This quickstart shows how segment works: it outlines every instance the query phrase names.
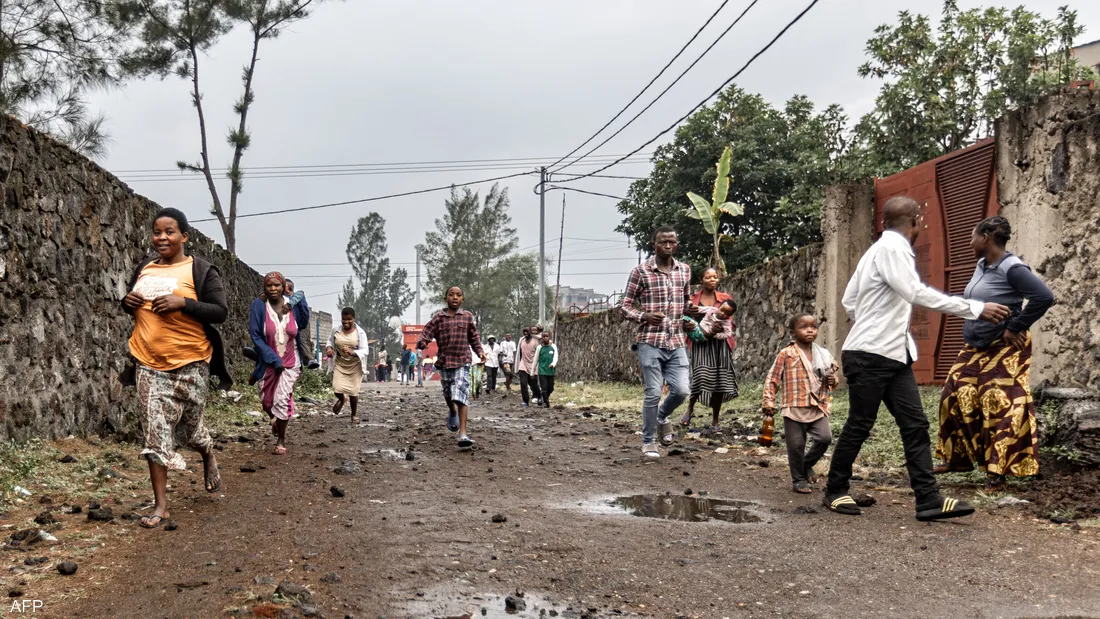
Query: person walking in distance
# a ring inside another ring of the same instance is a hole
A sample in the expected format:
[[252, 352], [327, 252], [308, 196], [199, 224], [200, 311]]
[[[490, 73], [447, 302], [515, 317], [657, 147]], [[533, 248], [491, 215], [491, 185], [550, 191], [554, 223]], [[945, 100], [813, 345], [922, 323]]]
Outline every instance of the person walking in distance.
[[424, 350], [433, 339], [437, 342], [439, 351], [434, 365], [439, 373], [443, 392], [449, 411], [447, 426], [450, 431], [459, 433], [458, 444], [459, 448], [469, 448], [475, 444], [466, 431], [469, 406], [471, 365], [472, 361], [471, 350], [480, 357], [480, 362], [484, 364], [485, 358], [473, 314], [461, 308], [464, 298], [463, 290], [457, 286], [451, 286], [446, 293], [446, 308], [434, 315], [425, 326], [417, 345], [418, 350]]
[[486, 373], [486, 393], [495, 393], [500, 365], [501, 345], [497, 343], [495, 336], [490, 335], [487, 339], [487, 343], [484, 348], [486, 355], [485, 369]]
[[[643, 455], [650, 458], [660, 458], [656, 442], [658, 435], [663, 446], [671, 445], [674, 436], [669, 417], [689, 395], [690, 379], [683, 318], [689, 302], [691, 271], [689, 265], [674, 259], [678, 246], [678, 235], [671, 226], [661, 226], [654, 233], [654, 256], [631, 271], [620, 310], [625, 318], [639, 324], [634, 348], [639, 358], [645, 390], [643, 409]], [[662, 385], [668, 383], [669, 392], [662, 403]]]
[[524, 407], [529, 407], [532, 397], [537, 407], [541, 402], [541, 392], [537, 382], [536, 353], [539, 343], [535, 333], [536, 327], [528, 327], [523, 329], [523, 337], [520, 342], [517, 355], [516, 370], [519, 379], [521, 395]]
[[399, 373], [398, 382], [401, 384], [408, 384], [408, 379], [410, 363], [410, 351], [407, 345], [403, 345], [399, 363]]
[[505, 387], [508, 392], [511, 392], [514, 373], [514, 365], [517, 352], [516, 344], [512, 339], [512, 333], [506, 333], [504, 340], [500, 345], [500, 370], [504, 373]]
[[388, 362], [388, 353], [383, 347], [378, 354], [377, 377], [377, 382], [386, 382], [388, 379], [386, 371], [386, 367]]
[[980, 319], [998, 324], [1008, 318], [1010, 310], [1002, 305], [948, 296], [923, 284], [915, 268], [913, 247], [922, 226], [919, 204], [909, 197], [895, 196], [884, 205], [884, 231], [881, 237], [862, 257], [843, 295], [842, 303], [853, 324], [842, 349], [842, 368], [849, 385], [849, 415], [834, 449], [823, 504], [833, 512], [857, 516], [862, 512], [848, 493], [853, 464], [874, 425], [880, 405], [883, 401], [899, 426], [910, 483], [915, 495], [917, 520], [926, 521], [971, 515], [975, 509], [963, 501], [942, 497], [934, 475], [929, 435], [929, 420], [923, 409], [912, 366], [917, 357], [916, 345], [908, 332], [913, 305], [971, 320]]
[[169, 470], [183, 471], [187, 465], [176, 449], [180, 442], [202, 455], [205, 490], [210, 493], [221, 491], [222, 483], [214, 451], [214, 443], [203, 422], [206, 399], [210, 389], [209, 374], [219, 377], [219, 388], [225, 390], [233, 385], [225, 360], [223, 341], [214, 325], [226, 322], [228, 307], [224, 286], [217, 267], [199, 257], [187, 256], [184, 250], [190, 229], [183, 213], [176, 209], [168, 208], [158, 211], [152, 222], [152, 244], [157, 256], [145, 259], [135, 267], [122, 308], [135, 319], [129, 343], [130, 359], [119, 380], [122, 386], [136, 385], [144, 439], [141, 455], [147, 459], [154, 496], [154, 512], [141, 518], [140, 526], [154, 529], [168, 519], [167, 484]]
[[540, 344], [536, 351], [536, 365], [540, 390], [542, 398], [542, 406], [548, 409], [550, 408], [550, 398], [554, 390], [555, 384], [556, 365], [559, 359], [558, 348], [552, 341], [550, 331], [541, 332]]

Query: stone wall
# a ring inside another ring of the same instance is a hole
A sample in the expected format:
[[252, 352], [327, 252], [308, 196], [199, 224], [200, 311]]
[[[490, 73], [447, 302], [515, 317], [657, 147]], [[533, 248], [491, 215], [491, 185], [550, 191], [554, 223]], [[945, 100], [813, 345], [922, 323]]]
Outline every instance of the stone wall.
[[[762, 380], [779, 349], [788, 341], [786, 325], [792, 313], [815, 311], [816, 283], [822, 251], [821, 245], [813, 245], [764, 264], [732, 274], [720, 283], [719, 289], [732, 295], [739, 305], [734, 319], [738, 327], [734, 358], [741, 380]], [[557, 371], [561, 381], [604, 380], [640, 382], [640, 372], [636, 358], [630, 347], [634, 341], [636, 326], [619, 318], [615, 310], [558, 323], [557, 341], [562, 351], [562, 360]]]
[[[132, 388], [112, 395], [112, 387], [125, 362], [132, 319], [119, 306], [134, 267], [151, 248], [151, 219], [158, 206], [133, 192], [105, 170], [48, 137], [6, 116], [0, 118], [0, 383], [0, 439], [80, 435], [133, 426], [135, 407]], [[230, 319], [222, 328], [231, 362], [241, 359], [238, 352], [247, 340], [247, 307], [262, 289], [261, 276], [198, 232], [191, 232], [188, 252], [207, 258], [219, 266], [229, 294]]]
[[829, 350], [839, 359], [842, 346], [849, 332], [851, 325], [842, 303], [844, 291], [862, 256], [872, 244], [874, 209], [874, 189], [872, 185], [843, 185], [826, 187], [822, 210], [821, 223], [823, 246], [817, 281], [817, 301], [815, 307], [820, 323], [818, 342]]
[[1100, 92], [1076, 89], [1048, 98], [1033, 106], [1007, 113], [996, 124], [998, 196], [1002, 213], [1012, 224], [1015, 236], [1008, 246], [1040, 275], [1056, 295], [1056, 304], [1033, 330], [1032, 384], [1037, 385], [1044, 380], [1064, 386], [1100, 387], [1100, 269], [1097, 264], [1100, 247]]
[[732, 274], [720, 283], [719, 289], [733, 296], [739, 306], [735, 315], [737, 345], [733, 354], [739, 377], [745, 380], [763, 380], [779, 349], [789, 343], [788, 321], [796, 313], [811, 313], [815, 312], [817, 281], [822, 255], [822, 245], [814, 244], [764, 264]]

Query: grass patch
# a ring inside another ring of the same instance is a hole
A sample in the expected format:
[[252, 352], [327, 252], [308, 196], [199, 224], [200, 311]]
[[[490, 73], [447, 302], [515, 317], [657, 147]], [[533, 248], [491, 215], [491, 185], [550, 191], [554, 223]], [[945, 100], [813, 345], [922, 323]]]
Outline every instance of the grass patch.
[[[579, 407], [586, 406], [615, 411], [640, 411], [643, 395], [642, 385], [623, 383], [559, 383], [553, 398], [559, 403], [571, 403]], [[904, 465], [904, 457], [899, 428], [884, 405], [879, 412], [878, 420], [860, 454], [860, 460], [864, 465], [879, 468], [896, 468]], [[724, 407], [721, 419], [723, 427], [731, 426], [746, 433], [754, 433], [759, 430], [761, 422], [760, 406], [763, 394], [763, 382], [741, 383], [739, 397]], [[935, 444], [938, 430], [940, 389], [935, 387], [920, 387], [922, 404], [929, 421], [929, 438]], [[835, 390], [829, 422], [836, 440], [848, 416], [849, 408], [847, 389], [843, 387]], [[695, 413], [695, 425], [710, 423], [710, 411], [697, 406]], [[969, 482], [972, 474], [958, 474], [960, 481]], [[686, 410], [686, 403], [677, 410], [677, 416]], [[781, 432], [782, 422], [777, 424], [777, 432]]]
[[[220, 391], [212, 389], [209, 394], [204, 419], [208, 430], [213, 434], [225, 434], [234, 432], [236, 428], [251, 426], [257, 418], [247, 415], [249, 411], [262, 411], [258, 387], [247, 382], [253, 366], [244, 364], [238, 364], [233, 367], [234, 390], [241, 395], [239, 399], [224, 397]], [[305, 397], [324, 401], [332, 397], [332, 387], [331, 376], [321, 371], [305, 369], [301, 374], [295, 386], [295, 397], [299, 399]]]

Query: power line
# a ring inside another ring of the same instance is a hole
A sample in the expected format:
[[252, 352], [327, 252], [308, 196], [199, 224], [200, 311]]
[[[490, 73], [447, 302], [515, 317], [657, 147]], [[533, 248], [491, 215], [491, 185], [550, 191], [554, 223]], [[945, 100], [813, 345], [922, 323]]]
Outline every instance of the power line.
[[[244, 178], [249, 180], [268, 179], [318, 178], [333, 177], [388, 175], [422, 174], [477, 171], [529, 170], [532, 166], [525, 164], [494, 165], [478, 166], [393, 169], [380, 170], [368, 169], [354, 169], [304, 170], [284, 172], [262, 172], [254, 174], [245, 171]], [[121, 176], [120, 180], [127, 183], [158, 182], [183, 182], [206, 181], [205, 175], [192, 172], [181, 172], [177, 174], [163, 174], [140, 176]], [[639, 156], [623, 161], [628, 164], [649, 164], [649, 158]], [[610, 160], [602, 160], [598, 162], [583, 163], [579, 165], [596, 167]]]
[[675, 55], [630, 101], [621, 110], [596, 132], [576, 148], [547, 167], [553, 168], [588, 144], [607, 128], [633, 105], [670, 67], [700, 35], [703, 31], [717, 16], [724, 8], [730, 0], [724, 0], [707, 20], [681, 48]]
[[[644, 180], [648, 177], [629, 176], [621, 175], [600, 175], [594, 174], [589, 177], [594, 178], [623, 179], [630, 180]], [[559, 172], [558, 175], [565, 176], [581, 176], [581, 174]], [[587, 165], [582, 163], [577, 165]]]
[[[449, 189], [453, 187], [463, 187], [509, 179], [532, 174], [531, 171], [509, 175], [473, 181], [399, 193], [326, 204], [244, 214], [237, 215], [237, 219], [257, 217], [279, 214], [307, 211], [370, 202], [434, 192]], [[217, 221], [216, 217], [192, 220], [197, 223]]]
[[[622, 160], [635, 154], [651, 144], [667, 133], [673, 130], [682, 122], [688, 118], [711, 99], [721, 93], [725, 88], [745, 71], [755, 60], [769, 49], [792, 27], [799, 21], [820, 1], [812, 0], [806, 7], [775, 36], [772, 40], [748, 60], [745, 65], [729, 78], [723, 84], [671, 125], [640, 146]], [[613, 162], [590, 173], [573, 178], [565, 179], [559, 182], [570, 182], [583, 179], [606, 170], [618, 164]]]
[[618, 200], [628, 200], [628, 198], [592, 191], [560, 186], [552, 185], [546, 189], [549, 190], [557, 190], [570, 191], [594, 196], [610, 198]]
[[652, 100], [649, 104], [640, 111], [625, 124], [599, 144], [577, 159], [553, 172], [557, 172], [576, 164], [592, 154], [620, 134], [662, 98], [666, 94], [711, 51], [742, 19], [760, 0], [753, 0], [744, 10], [684, 71]]
[[[412, 162], [371, 163], [339, 164], [276, 166], [252, 166], [247, 169], [256, 170], [284, 170], [330, 168], [350, 168], [389, 167], [430, 166], [450, 164], [475, 164], [513, 162], [531, 162], [527, 165], [537, 167], [542, 162], [548, 161], [554, 157], [532, 157], [527, 158], [472, 159], [468, 160], [451, 160]], [[115, 170], [114, 174], [152, 173], [179, 172], [178, 168], [147, 169]], [[213, 172], [226, 172], [229, 168], [215, 168]], [[604, 155], [604, 157], [616, 157], [620, 155]], [[652, 155], [648, 153], [644, 156]]]

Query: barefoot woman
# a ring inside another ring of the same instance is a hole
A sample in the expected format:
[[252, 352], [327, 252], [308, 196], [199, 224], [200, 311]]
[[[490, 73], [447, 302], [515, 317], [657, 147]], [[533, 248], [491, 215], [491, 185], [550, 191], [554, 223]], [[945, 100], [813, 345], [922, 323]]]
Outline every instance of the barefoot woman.
[[224, 322], [229, 311], [219, 270], [204, 259], [185, 255], [189, 229], [186, 217], [178, 210], [169, 208], [158, 211], [153, 223], [153, 246], [158, 257], [145, 260], [135, 270], [123, 304], [126, 311], [134, 316], [134, 329], [128, 345], [135, 364], [128, 367], [120, 381], [125, 385], [136, 384], [144, 437], [143, 455], [148, 461], [155, 502], [154, 512], [140, 520], [141, 526], [153, 529], [169, 517], [166, 494], [168, 470], [186, 470], [183, 456], [175, 451], [177, 444], [187, 445], [202, 454], [206, 491], [213, 493], [221, 489], [221, 481], [210, 435], [202, 423], [210, 373], [220, 378], [220, 389], [230, 388], [232, 381], [226, 369], [222, 340], [213, 325]]
[[250, 308], [249, 333], [259, 355], [252, 377], [258, 380], [262, 407], [272, 420], [272, 430], [277, 440], [274, 453], [278, 455], [286, 454], [285, 438], [288, 422], [295, 412], [293, 397], [293, 387], [301, 373], [302, 365], [296, 344], [297, 335], [300, 328], [308, 328], [308, 322], [299, 325], [285, 295], [286, 279], [278, 272], [271, 272], [264, 277], [264, 298], [254, 300]]

